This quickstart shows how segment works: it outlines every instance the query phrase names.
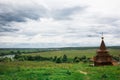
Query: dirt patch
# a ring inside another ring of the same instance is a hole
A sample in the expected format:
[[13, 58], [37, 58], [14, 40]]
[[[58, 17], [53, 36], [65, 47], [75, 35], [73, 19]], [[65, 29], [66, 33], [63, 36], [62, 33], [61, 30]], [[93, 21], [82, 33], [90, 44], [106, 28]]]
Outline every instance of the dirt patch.
[[81, 71], [82, 70], [78, 71], [82, 74], [87, 75], [87, 72]]

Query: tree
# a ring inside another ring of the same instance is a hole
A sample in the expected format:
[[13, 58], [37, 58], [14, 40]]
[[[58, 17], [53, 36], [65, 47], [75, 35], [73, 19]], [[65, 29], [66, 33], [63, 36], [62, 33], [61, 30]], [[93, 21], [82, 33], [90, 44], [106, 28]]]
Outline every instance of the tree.
[[77, 62], [76, 63], [80, 62], [80, 59], [78, 57], [74, 57], [73, 62]]
[[64, 54], [62, 60], [63, 62], [67, 62], [68, 58], [67, 60], [67, 55]]
[[1, 56], [2, 56], [6, 53], [1, 52], [0, 55]]
[[56, 59], [56, 63], [62, 63], [61, 57], [60, 57]]
[[104, 74], [102, 75], [101, 76], [102, 80], [104, 80], [108, 78], [108, 75]]
[[7, 57], [3, 58], [0, 58], [0, 62], [8, 62], [12, 61], [12, 59]]
[[21, 54], [21, 53], [18, 49], [17, 54]]
[[15, 54], [15, 57], [13, 58], [17, 59], [21, 57], [21, 55], [19, 54]]
[[56, 61], [57, 57], [58, 56], [54, 56], [53, 61]]
[[10, 54], [15, 54], [15, 52], [14, 51], [10, 51]]

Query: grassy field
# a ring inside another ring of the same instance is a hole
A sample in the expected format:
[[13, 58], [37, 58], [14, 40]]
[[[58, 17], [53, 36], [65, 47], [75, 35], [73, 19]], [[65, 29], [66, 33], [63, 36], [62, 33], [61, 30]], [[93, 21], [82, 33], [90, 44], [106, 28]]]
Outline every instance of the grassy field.
[[[96, 49], [88, 49], [86, 50], [63, 50], [55, 51], [43, 52], [37, 53], [25, 54], [22, 55], [28, 55], [35, 56], [39, 55], [45, 57], [52, 57], [56, 56], [59, 57], [64, 55], [65, 53], [68, 57], [69, 58], [73, 58], [77, 56], [79, 57], [82, 56], [86, 56], [91, 58], [96, 55]], [[120, 49], [109, 49], [109, 54], [116, 56], [120, 55]]]
[[14, 62], [4, 63], [0, 63], [0, 80], [120, 80], [120, 65], [118, 66], [112, 66], [96, 67], [91, 67], [87, 64], [89, 63], [81, 63], [83, 62], [77, 63], [64, 63], [58, 64], [51, 62], [46, 61], [40, 62], [26, 61], [22, 62], [24, 61], [20, 62]]
[[[81, 62], [77, 63], [59, 63], [59, 64], [54, 62], [48, 61], [13, 61], [11, 62], [0, 62], [0, 80], [120, 80], [120, 65], [116, 66], [109, 66], [93, 67], [89, 65], [91, 63], [85, 63]], [[84, 56], [84, 55], [88, 57], [93, 57], [96, 53], [96, 49], [86, 49], [84, 50], [65, 50], [53, 51], [41, 52], [37, 53], [23, 54], [24, 55], [30, 55], [34, 56], [39, 55], [45, 57], [63, 56], [65, 53], [68, 57], [69, 58], [74, 58], [76, 56]], [[111, 55], [117, 56], [120, 55], [120, 50], [118, 49], [109, 49]]]

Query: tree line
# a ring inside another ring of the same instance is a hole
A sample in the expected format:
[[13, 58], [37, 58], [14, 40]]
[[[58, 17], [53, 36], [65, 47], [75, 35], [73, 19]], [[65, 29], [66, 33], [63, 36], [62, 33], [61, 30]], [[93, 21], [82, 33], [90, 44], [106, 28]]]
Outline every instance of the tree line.
[[[59, 56], [49, 57], [44, 57], [40, 56], [36, 55], [38, 56], [23, 55], [20, 53], [18, 55], [17, 53], [13, 59], [11, 58], [6, 57], [4, 58], [0, 58], [0, 62], [5, 62], [16, 61], [14, 60], [19, 61], [51, 61], [57, 63], [72, 63], [70, 62], [74, 63], [85, 62], [83, 63], [90, 62], [91, 62], [91, 59], [85, 56], [77, 57], [79, 56], [74, 57], [73, 59], [69, 59], [65, 53], [63, 56], [57, 57]], [[113, 56], [113, 59], [117, 61], [120, 61], [120, 56]]]
[[67, 55], [63, 54], [65, 55], [59, 57], [57, 56], [51, 57], [47, 57], [37, 56], [39, 55], [35, 56], [25, 55], [20, 54], [16, 54], [14, 58], [15, 59], [7, 58], [9, 57], [1, 58], [0, 57], [0, 62], [9, 62], [14, 60], [19, 61], [51, 61], [57, 63], [68, 63], [72, 62], [77, 63], [81, 61], [82, 62], [89, 62], [90, 60], [90, 58], [88, 58], [85, 56], [79, 57], [75, 57], [72, 59], [68, 59]]

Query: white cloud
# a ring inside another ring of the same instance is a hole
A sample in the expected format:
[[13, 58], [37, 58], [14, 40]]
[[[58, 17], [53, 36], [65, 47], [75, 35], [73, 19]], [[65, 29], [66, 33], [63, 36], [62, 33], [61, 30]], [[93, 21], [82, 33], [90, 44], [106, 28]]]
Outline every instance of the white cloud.
[[[15, 12], [19, 10], [19, 8], [24, 7], [24, 10], [31, 10], [31, 7], [33, 12], [27, 11], [25, 12], [29, 12], [30, 16], [25, 18], [25, 21], [20, 22], [16, 21], [16, 17], [12, 22], [6, 22], [7, 25], [4, 25], [7, 27], [2, 26], [1, 29], [3, 29], [0, 33], [0, 44], [4, 43], [13, 45], [14, 46], [6, 45], [6, 47], [15, 47], [16, 45], [19, 47], [46, 47], [50, 47], [79, 46], [99, 46], [100, 42], [101, 31], [102, 32], [104, 32], [105, 40], [106, 44], [109, 45], [120, 45], [119, 40], [120, 42], [120, 33], [119, 35], [120, 28], [119, 24], [120, 20], [120, 8], [119, 10], [120, 5], [120, 1], [118, 0], [99, 0], [101, 1], [95, 0], [58, 0], [30, 0], [21, 1], [17, 0], [1, 0], [0, 3], [2, 4], [6, 4], [13, 7], [17, 7], [15, 11]], [[38, 15], [37, 19], [32, 18], [30, 17], [40, 13], [41, 13], [41, 9], [43, 11], [42, 16]], [[8, 29], [8, 25], [12, 29], [10, 32]], [[0, 22], [1, 22], [3, 18], [2, 19], [0, 15]], [[1, 7], [0, 10], [4, 12], [6, 11], [3, 11]], [[18, 18], [22, 18], [19, 15]], [[12, 9], [10, 7], [8, 10]], [[3, 14], [1, 13], [0, 13], [1, 16]], [[1, 26], [3, 24], [1, 23], [0, 23]], [[35, 14], [33, 13], [35, 10]], [[43, 45], [45, 46], [40, 46]]]

